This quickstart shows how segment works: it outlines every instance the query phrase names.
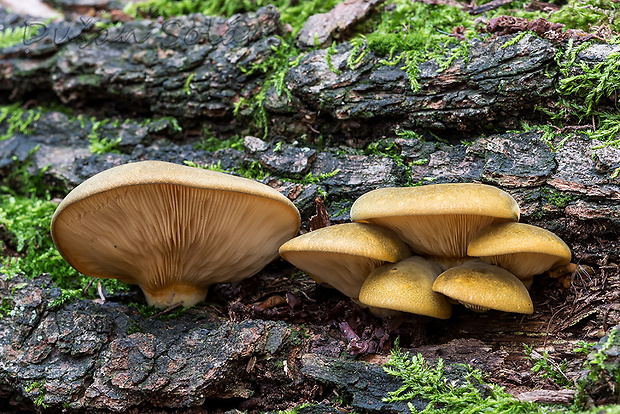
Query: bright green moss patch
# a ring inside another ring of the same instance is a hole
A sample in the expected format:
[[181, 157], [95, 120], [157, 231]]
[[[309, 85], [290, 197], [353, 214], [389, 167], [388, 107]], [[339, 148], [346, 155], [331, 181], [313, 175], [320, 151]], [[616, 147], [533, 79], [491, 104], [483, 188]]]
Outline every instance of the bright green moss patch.
[[293, 39], [287, 39], [279, 37], [279, 44], [271, 46], [272, 53], [262, 60], [245, 67], [239, 67], [242, 71], [249, 75], [253, 75], [257, 73], [261, 74], [266, 78], [259, 92], [248, 98], [242, 98], [237, 101], [235, 105], [234, 112], [235, 116], [246, 114], [250, 116], [252, 120], [250, 127], [250, 132], [261, 133], [263, 137], [267, 137], [269, 130], [269, 120], [267, 111], [264, 106], [268, 93], [272, 88], [276, 95], [281, 98], [284, 93], [289, 100], [292, 95], [284, 84], [284, 77], [289, 69], [297, 66], [304, 54], [294, 46]]
[[299, 31], [309, 16], [314, 14], [327, 12], [341, 1], [339, 0], [312, 0], [304, 1], [282, 0], [218, 0], [214, 1], [208, 0], [182, 0], [178, 1], [158, 0], [149, 0], [135, 4], [130, 4], [124, 11], [136, 17], [162, 17], [167, 18], [194, 13], [201, 13], [205, 15], [229, 17], [237, 13], [254, 12], [260, 8], [272, 4], [280, 10], [281, 22], [290, 24], [294, 35]]
[[11, 28], [10, 27], [0, 31], [0, 49], [8, 48], [27, 41], [35, 36], [38, 32], [41, 26], [37, 24], [35, 25]]
[[[70, 300], [86, 297], [96, 297], [97, 283], [93, 283], [93, 278], [81, 274], [66, 263], [54, 246], [50, 233], [51, 220], [57, 206], [56, 202], [51, 201], [51, 195], [58, 190], [44, 181], [44, 170], [34, 174], [28, 161], [15, 168], [5, 179], [6, 185], [0, 186], [0, 272], [10, 277], [21, 273], [30, 279], [49, 272], [52, 279], [62, 290], [61, 296], [54, 305], [58, 305]], [[101, 280], [102, 285], [109, 292], [127, 290], [128, 286], [115, 280]]]
[[[441, 358], [434, 366], [427, 362], [420, 354], [412, 355], [402, 352], [396, 343], [391, 356], [383, 368], [387, 373], [396, 377], [403, 383], [398, 390], [389, 393], [384, 400], [388, 402], [407, 402], [412, 413], [466, 413], [470, 414], [485, 413], [517, 413], [528, 414], [551, 413], [580, 414], [620, 413], [620, 406], [616, 405], [597, 407], [591, 407], [586, 395], [607, 390], [607, 397], [614, 395], [617, 401], [620, 396], [618, 389], [620, 382], [620, 366], [618, 362], [618, 351], [620, 344], [618, 328], [614, 328], [597, 344], [581, 342], [581, 347], [574, 350], [575, 354], [589, 354], [583, 365], [581, 378], [577, 380], [569, 379], [566, 374], [568, 363], [564, 360], [556, 363], [547, 353], [539, 354], [526, 346], [527, 358], [532, 361], [532, 372], [540, 379], [550, 380], [559, 385], [564, 389], [573, 389], [577, 395], [574, 403], [570, 406], [538, 404], [520, 401], [502, 387], [486, 382], [482, 372], [465, 364], [456, 364], [446, 367]], [[418, 411], [415, 407], [425, 407]]]
[[[44, 273], [49, 273], [56, 284], [63, 290], [58, 305], [70, 300], [85, 297], [95, 297], [96, 283], [92, 286], [92, 278], [81, 274], [71, 267], [61, 256], [54, 245], [49, 232], [52, 216], [58, 204], [45, 199], [35, 197], [10, 195], [2, 194], [0, 198], [0, 240], [3, 246], [3, 255], [0, 261], [0, 272], [10, 276], [20, 273], [32, 278]], [[129, 289], [127, 286], [115, 280], [102, 280], [104, 287], [110, 292]], [[83, 290], [90, 285], [89, 289]]]
[[428, 405], [420, 412], [427, 413], [466, 413], [470, 414], [483, 413], [546, 413], [552, 411], [536, 404], [518, 401], [514, 396], [508, 393], [501, 387], [485, 383], [482, 372], [467, 365], [461, 364], [451, 366], [452, 370], [457, 372], [447, 373], [443, 360], [439, 359], [436, 365], [432, 366], [419, 354], [411, 356], [402, 352], [399, 348], [395, 347], [389, 360], [384, 366], [384, 370], [389, 374], [399, 378], [403, 384], [398, 390], [389, 393], [385, 401], [389, 402], [406, 401], [412, 413], [418, 412], [413, 404], [412, 400], [422, 400]]
[[10, 105], [0, 106], [0, 125], [5, 124], [7, 125], [6, 132], [0, 135], [0, 141], [13, 137], [17, 132], [27, 135], [31, 132], [31, 125], [38, 120], [41, 114], [39, 110], [26, 109], [22, 108], [22, 104], [18, 102]]
[[350, 41], [353, 46], [348, 62], [353, 69], [368, 51], [385, 58], [380, 62], [387, 65], [399, 65], [406, 70], [413, 90], [416, 91], [420, 88], [418, 82], [419, 64], [435, 57], [443, 70], [459, 58], [468, 59], [468, 44], [465, 39], [461, 41], [451, 34], [455, 27], [462, 26], [466, 38], [471, 38], [474, 34], [475, 24], [470, 15], [460, 8], [444, 5], [432, 5], [404, 0], [395, 0], [385, 5], [377, 19], [371, 20], [361, 27], [363, 33]]
[[620, 32], [620, 3], [609, 0], [570, 0], [557, 12], [553, 13], [550, 17], [549, 21], [565, 24], [568, 28], [579, 29], [590, 32], [596, 27], [607, 26], [616, 32]]

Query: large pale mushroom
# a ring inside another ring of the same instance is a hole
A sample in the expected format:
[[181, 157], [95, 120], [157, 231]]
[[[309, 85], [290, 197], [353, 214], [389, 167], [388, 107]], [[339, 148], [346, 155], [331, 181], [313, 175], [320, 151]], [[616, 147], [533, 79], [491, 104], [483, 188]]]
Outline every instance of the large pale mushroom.
[[415, 253], [447, 259], [460, 259], [466, 257], [468, 244], [481, 230], [493, 223], [519, 221], [519, 207], [513, 198], [507, 193], [495, 187], [481, 184], [465, 183], [440, 184], [415, 187], [383, 188], [366, 193], [356, 200], [351, 209], [351, 217], [353, 221], [371, 223], [394, 230], [411, 248]]
[[535, 275], [540, 274], [554, 267], [570, 263], [571, 255], [569, 247], [556, 235], [543, 228], [521, 223], [503, 223], [488, 226], [470, 242], [467, 252], [470, 256], [480, 257], [484, 261], [506, 269], [521, 279], [528, 279]]
[[451, 315], [451, 306], [444, 296], [432, 290], [433, 283], [442, 270], [438, 264], [418, 256], [414, 256], [405, 259], [397, 263], [384, 265], [373, 270], [363, 284], [359, 296], [360, 303], [375, 308], [394, 310], [429, 316], [442, 319], [448, 319]]
[[159, 161], [144, 161], [115, 167], [97, 174], [76, 187], [59, 205], [52, 219], [51, 232], [55, 245], [65, 260], [80, 272], [94, 277], [118, 279], [141, 287], [149, 304], [162, 308], [177, 303], [190, 306], [205, 299], [209, 285], [221, 282], [234, 282], [254, 275], [277, 256], [279, 246], [297, 234], [300, 222], [299, 212], [287, 198], [272, 188], [255, 181], [226, 174]]
[[529, 314], [533, 313], [533, 305], [527, 289], [519, 279], [505, 269], [484, 262], [478, 259], [473, 259], [460, 266], [449, 269], [438, 276], [433, 285], [433, 290], [459, 302], [469, 308], [476, 311], [485, 311], [489, 309], [493, 309], [502, 311]]
[[354, 223], [345, 223], [322, 228], [302, 235], [288, 241], [279, 250], [282, 257], [300, 269], [310, 274], [313, 279], [319, 283], [328, 285], [338, 290], [356, 301], [361, 287], [371, 270], [388, 263], [398, 262], [411, 254], [407, 246], [391, 230], [368, 224]]

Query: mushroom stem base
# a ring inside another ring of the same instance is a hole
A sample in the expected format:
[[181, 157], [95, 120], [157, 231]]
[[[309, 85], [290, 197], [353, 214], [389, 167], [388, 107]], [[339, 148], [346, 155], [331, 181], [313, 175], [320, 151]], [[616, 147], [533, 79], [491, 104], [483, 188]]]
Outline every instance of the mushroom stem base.
[[208, 288], [201, 289], [194, 286], [176, 284], [174, 285], [169, 285], [155, 291], [149, 291], [142, 287], [142, 289], [148, 304], [161, 309], [165, 309], [173, 305], [180, 303], [185, 307], [193, 306], [198, 303], [205, 300], [208, 290]]

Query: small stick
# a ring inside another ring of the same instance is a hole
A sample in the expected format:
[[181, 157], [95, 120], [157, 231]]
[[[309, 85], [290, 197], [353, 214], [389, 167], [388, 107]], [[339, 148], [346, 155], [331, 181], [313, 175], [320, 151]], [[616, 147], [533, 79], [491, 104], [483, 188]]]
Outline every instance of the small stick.
[[493, 10], [499, 7], [512, 3], [515, 0], [494, 0], [487, 3], [485, 4], [474, 8], [468, 12], [472, 15], [475, 15], [483, 13], [488, 11]]
[[170, 306], [164, 310], [148, 318], [149, 319], [154, 319], [164, 315], [173, 311], [180, 307], [182, 307], [182, 302], [178, 302]]

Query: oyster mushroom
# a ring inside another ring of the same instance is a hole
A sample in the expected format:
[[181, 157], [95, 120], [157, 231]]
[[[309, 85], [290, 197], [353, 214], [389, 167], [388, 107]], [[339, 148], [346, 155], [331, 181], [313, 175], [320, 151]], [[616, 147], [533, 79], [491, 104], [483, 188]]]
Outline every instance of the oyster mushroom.
[[432, 291], [433, 283], [442, 270], [439, 265], [419, 256], [414, 256], [402, 260], [397, 263], [384, 265], [373, 270], [363, 284], [359, 296], [360, 303], [375, 308], [394, 310], [429, 316], [445, 320], [451, 316], [451, 306], [443, 295]]
[[81, 273], [99, 278], [115, 278], [141, 287], [149, 304], [162, 308], [178, 303], [189, 307], [205, 299], [209, 285], [216, 283], [237, 281], [254, 275], [277, 256], [279, 246], [297, 234], [300, 222], [299, 212], [288, 199], [275, 190], [261, 183], [236, 176], [159, 161], [145, 161], [118, 166], [95, 175], [76, 187], [59, 205], [52, 219], [51, 232], [54, 243], [64, 259]]
[[457, 183], [398, 188], [382, 188], [366, 193], [354, 202], [351, 211], [351, 220], [379, 225], [393, 230], [411, 247], [412, 251], [424, 255], [449, 259], [457, 259], [467, 257], [467, 245], [481, 230], [493, 223], [519, 221], [519, 207], [513, 198], [507, 193], [497, 188], [488, 185], [468, 183]]
[[397, 262], [411, 255], [409, 249], [391, 230], [369, 224], [353, 223], [345, 223], [322, 228], [302, 235], [290, 240], [282, 245], [279, 250], [281, 256], [300, 269], [310, 274], [312, 278], [320, 284], [325, 284], [338, 290], [354, 300], [358, 299], [360, 288], [370, 272], [374, 269], [384, 264]]
[[521, 279], [529, 279], [554, 267], [570, 263], [571, 255], [569, 247], [557, 236], [548, 230], [531, 225], [520, 223], [503, 223], [488, 226], [470, 242], [467, 251], [468, 255], [481, 258], [485, 262], [499, 266], [506, 269]]
[[438, 276], [433, 285], [433, 290], [446, 296], [458, 302], [475, 311], [485, 311], [489, 309], [493, 309], [502, 311], [529, 314], [533, 313], [533, 305], [527, 289], [518, 278], [505, 269], [489, 264], [477, 259], [473, 259], [460, 266], [449, 269]]

